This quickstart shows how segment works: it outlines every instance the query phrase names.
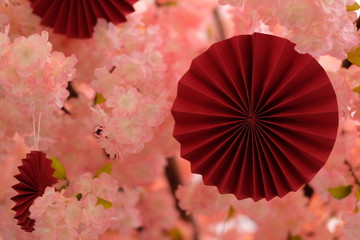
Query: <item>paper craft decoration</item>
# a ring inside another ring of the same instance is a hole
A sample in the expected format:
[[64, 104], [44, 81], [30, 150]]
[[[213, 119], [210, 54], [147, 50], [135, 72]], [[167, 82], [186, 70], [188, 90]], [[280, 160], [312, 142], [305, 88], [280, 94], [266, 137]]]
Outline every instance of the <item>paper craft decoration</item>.
[[338, 125], [338, 111], [335, 93], [326, 73], [314, 58], [307, 54], [300, 54], [294, 50], [294, 44], [284, 38], [258, 33], [251, 35], [241, 35], [216, 43], [192, 61], [190, 68], [179, 81], [177, 95], [172, 108], [172, 114], [175, 120], [174, 137], [181, 143], [181, 156], [191, 162], [191, 172], [203, 175], [203, 180], [206, 185], [216, 185], [220, 193], [233, 193], [238, 199], [251, 198], [256, 201], [265, 198], [269, 200], [277, 196], [282, 197], [289, 192], [298, 190], [302, 185], [310, 181], [326, 162], [335, 142]]
[[27, 154], [25, 159], [22, 159], [22, 165], [18, 167], [20, 173], [14, 177], [19, 181], [19, 183], [11, 187], [17, 191], [18, 195], [11, 198], [17, 204], [12, 208], [16, 213], [14, 218], [18, 220], [18, 225], [20, 225], [22, 229], [28, 232], [32, 232], [34, 229], [34, 220], [29, 217], [30, 214], [29, 209], [32, 204], [37, 197], [42, 196], [46, 187], [54, 185], [57, 181], [53, 176], [54, 170], [51, 166], [51, 160], [47, 159], [45, 153], [38, 151], [31, 151], [31, 153]]
[[133, 4], [139, 0], [30, 0], [33, 9], [33, 13], [41, 17], [41, 25], [48, 26], [54, 28], [54, 32], [67, 35], [68, 37], [77, 38], [90, 38], [93, 32], [93, 28], [96, 24], [98, 18], [102, 18], [108, 21], [110, 21], [116, 24], [121, 23], [126, 21], [125, 16], [133, 12], [134, 11]]

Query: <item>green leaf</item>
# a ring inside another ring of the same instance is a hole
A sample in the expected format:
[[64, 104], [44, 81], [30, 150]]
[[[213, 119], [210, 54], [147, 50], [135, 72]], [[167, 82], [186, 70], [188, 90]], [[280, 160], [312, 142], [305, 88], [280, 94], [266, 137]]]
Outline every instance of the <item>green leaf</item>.
[[156, 0], [156, 5], [160, 7], [164, 7], [177, 6], [178, 4], [178, 2], [176, 1], [170, 1], [162, 3], [160, 3], [157, 1]]
[[357, 191], [356, 189], [355, 194], [357, 201], [360, 201], [360, 186], [358, 186]]
[[360, 86], [356, 87], [352, 90], [352, 91], [356, 93], [359, 93], [360, 95]]
[[98, 93], [96, 94], [95, 103], [97, 104], [101, 104], [105, 102], [106, 102], [106, 98], [100, 93]]
[[101, 205], [105, 208], [103, 209], [108, 209], [112, 207], [113, 205], [112, 203], [106, 200], [99, 197], [97, 197], [97, 201], [96, 205]]
[[227, 220], [231, 219], [235, 214], [237, 212], [235, 210], [231, 205], [228, 210], [228, 213], [226, 219]]
[[353, 51], [348, 53], [348, 55], [347, 59], [352, 63], [358, 66], [360, 66], [360, 47], [357, 48]]
[[82, 197], [82, 194], [80, 193], [76, 195], [77, 200], [80, 201]]
[[60, 161], [60, 160], [55, 157], [50, 157], [50, 159], [52, 162], [51, 167], [55, 169], [55, 171], [53, 175], [56, 178], [60, 180], [67, 180], [66, 173], [66, 171], [63, 165]]
[[353, 186], [351, 185], [347, 185], [345, 186], [340, 186], [333, 188], [329, 188], [327, 189], [330, 194], [335, 198], [338, 199], [342, 199], [346, 197], [351, 193]]
[[181, 232], [178, 228], [174, 228], [170, 230], [169, 230], [168, 234], [172, 240], [183, 240], [184, 238], [183, 234]]
[[355, 11], [359, 9], [360, 7], [360, 5], [359, 4], [355, 2], [353, 5], [350, 5], [346, 6], [346, 10], [349, 11]]
[[100, 168], [96, 173], [94, 177], [94, 178], [98, 178], [102, 172], [103, 173], [111, 174], [112, 168], [112, 163], [107, 163], [107, 164]]

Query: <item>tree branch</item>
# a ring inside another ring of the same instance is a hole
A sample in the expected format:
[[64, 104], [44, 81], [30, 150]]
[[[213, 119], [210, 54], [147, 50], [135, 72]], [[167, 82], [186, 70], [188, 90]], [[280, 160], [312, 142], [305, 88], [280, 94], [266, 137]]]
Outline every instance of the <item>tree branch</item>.
[[193, 240], [199, 240], [199, 234], [197, 224], [195, 220], [192, 215], [187, 215], [186, 212], [179, 207], [179, 200], [176, 198], [175, 193], [179, 185], [183, 184], [182, 183], [181, 175], [180, 174], [174, 157], [170, 157], [172, 158], [167, 158], [167, 165], [165, 169], [165, 173], [171, 190], [172, 195], [176, 203], [176, 208], [179, 213], [182, 220], [191, 224], [193, 228], [194, 231], [193, 236]]
[[216, 26], [219, 34], [220, 40], [224, 40], [226, 37], [226, 36], [223, 24], [221, 20], [218, 8], [215, 8], [213, 13], [215, 21]]
[[347, 161], [347, 159], [345, 159], [344, 162], [348, 167], [351, 174], [354, 179], [356, 185], [360, 186], [360, 182], [354, 171], [353, 167], [350, 162]]

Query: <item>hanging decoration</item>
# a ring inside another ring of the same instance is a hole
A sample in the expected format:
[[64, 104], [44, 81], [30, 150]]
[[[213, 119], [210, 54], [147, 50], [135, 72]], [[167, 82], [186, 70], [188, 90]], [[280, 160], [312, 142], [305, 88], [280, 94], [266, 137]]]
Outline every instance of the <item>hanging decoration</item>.
[[12, 208], [16, 213], [15, 217], [18, 221], [18, 225], [20, 225], [23, 230], [30, 232], [34, 231], [34, 220], [29, 217], [30, 213], [29, 209], [37, 197], [41, 196], [44, 192], [46, 187], [54, 185], [57, 181], [53, 176], [54, 170], [51, 166], [52, 161], [46, 158], [46, 154], [40, 151], [31, 151], [31, 153], [27, 154], [25, 159], [22, 159], [22, 165], [18, 167], [20, 173], [14, 177], [20, 182], [15, 185], [11, 187], [16, 190], [18, 194], [10, 199], [16, 202], [16, 205]]
[[298, 190], [301, 186], [310, 181], [326, 162], [335, 142], [338, 125], [338, 115], [336, 95], [327, 74], [315, 59], [307, 54], [300, 54], [294, 50], [295, 44], [285, 39], [267, 34], [255, 33], [251, 35], [240, 35], [214, 44], [206, 51], [194, 59], [190, 68], [179, 81], [177, 96], [172, 108], [172, 113], [175, 120], [174, 136], [181, 144], [181, 156], [190, 161], [192, 172], [203, 175], [204, 184], [217, 186], [220, 193], [233, 193], [238, 199], [251, 198], [256, 201], [265, 198], [269, 200], [277, 196], [282, 197], [289, 192]]
[[135, 11], [132, 5], [139, 0], [75, 0], [77, 1], [69, 0], [55, 0], [51, 1], [45, 0], [30, 0], [33, 9], [33, 13], [41, 17], [41, 24], [53, 28], [55, 33], [64, 34], [69, 37], [74, 38], [92, 38], [93, 29], [96, 24], [98, 18], [102, 18], [109, 22], [112, 22], [116, 24], [127, 21], [125, 16]]

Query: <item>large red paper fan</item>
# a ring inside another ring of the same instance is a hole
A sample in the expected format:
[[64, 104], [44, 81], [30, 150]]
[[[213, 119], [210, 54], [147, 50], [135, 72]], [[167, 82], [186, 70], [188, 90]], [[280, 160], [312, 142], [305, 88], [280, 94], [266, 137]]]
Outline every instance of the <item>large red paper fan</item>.
[[252, 198], [256, 201], [265, 198], [269, 200], [276, 196], [282, 197], [289, 192], [298, 190], [303, 184], [310, 181], [326, 162], [336, 139], [338, 123], [338, 114], [336, 96], [327, 74], [314, 58], [307, 54], [300, 54], [294, 50], [294, 44], [284, 38], [258, 33], [251, 35], [241, 35], [217, 43], [193, 60], [190, 68], [179, 81], [177, 96], [172, 108], [172, 113], [175, 120], [174, 136], [181, 144], [181, 156], [190, 161], [192, 172], [202, 174], [204, 183], [217, 186], [220, 193], [233, 193], [239, 199]]
[[133, 4], [139, 0], [30, 0], [34, 13], [42, 18], [41, 24], [54, 28], [54, 32], [67, 35], [68, 37], [81, 38], [90, 38], [93, 32], [93, 28], [96, 24], [98, 18], [102, 18], [115, 24], [125, 22], [126, 20], [125, 16], [133, 12], [134, 11]]
[[38, 151], [31, 151], [31, 153], [27, 154], [26, 158], [22, 160], [22, 165], [18, 167], [20, 173], [14, 177], [19, 181], [19, 183], [11, 187], [17, 191], [18, 195], [11, 198], [17, 204], [11, 209], [16, 212], [15, 219], [19, 220], [18, 221], [18, 225], [20, 225], [23, 230], [30, 232], [34, 230], [34, 224], [35, 220], [29, 217], [30, 213], [29, 209], [37, 197], [42, 196], [44, 192], [46, 187], [54, 185], [57, 181], [53, 176], [54, 170], [51, 166], [51, 160], [47, 159], [45, 153]]

